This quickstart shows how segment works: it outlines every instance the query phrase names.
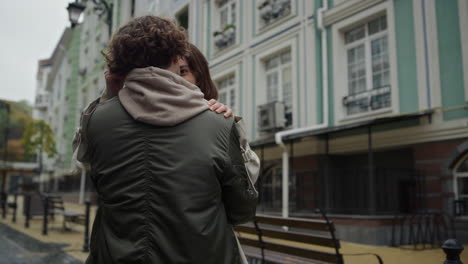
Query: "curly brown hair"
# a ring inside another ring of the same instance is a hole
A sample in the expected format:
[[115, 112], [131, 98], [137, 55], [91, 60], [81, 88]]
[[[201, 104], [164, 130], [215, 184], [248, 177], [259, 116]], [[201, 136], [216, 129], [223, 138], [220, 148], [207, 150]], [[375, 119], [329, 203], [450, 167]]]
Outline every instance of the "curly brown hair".
[[134, 19], [123, 26], [114, 34], [109, 42], [106, 50], [102, 52], [111, 73], [120, 74], [124, 75], [136, 68], [142, 68], [152, 66], [162, 68], [168, 68], [173, 60], [180, 56], [185, 56], [188, 51], [188, 46], [187, 37], [185, 31], [170, 20], [155, 16], [143, 16]]

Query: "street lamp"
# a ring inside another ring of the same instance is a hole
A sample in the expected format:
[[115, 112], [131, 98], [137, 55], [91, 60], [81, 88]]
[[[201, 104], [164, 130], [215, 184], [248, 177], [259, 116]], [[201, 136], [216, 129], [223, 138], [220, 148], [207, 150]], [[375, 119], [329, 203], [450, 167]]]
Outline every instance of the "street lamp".
[[67, 8], [69, 15], [69, 19], [71, 23], [71, 27], [74, 28], [77, 24], [82, 12], [83, 12], [86, 7], [82, 4], [77, 1], [79, 0], [77, 0], [74, 2], [69, 4]]
[[[109, 36], [110, 38], [112, 31], [112, 24], [113, 4], [109, 3], [105, 0], [92, 0], [95, 5], [94, 10], [97, 11], [98, 16], [100, 17], [105, 14], [107, 15], [106, 21], [105, 22], [108, 26], [108, 30]], [[69, 19], [73, 28], [78, 22], [79, 17], [86, 7], [86, 6], [80, 3], [76, 0], [75, 2], [71, 3], [70, 2], [67, 8], [67, 9], [69, 13]]]

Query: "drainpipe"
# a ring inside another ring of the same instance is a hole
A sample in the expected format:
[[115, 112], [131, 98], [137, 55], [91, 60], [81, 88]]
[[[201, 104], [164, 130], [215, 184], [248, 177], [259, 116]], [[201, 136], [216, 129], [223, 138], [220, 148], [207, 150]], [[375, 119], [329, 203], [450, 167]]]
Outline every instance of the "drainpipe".
[[85, 191], [86, 177], [86, 169], [84, 165], [81, 162], [77, 161], [76, 160], [76, 164], [81, 170], [80, 189], [79, 200], [79, 204], [83, 204], [84, 202]]
[[427, 102], [427, 108], [432, 108], [431, 88], [429, 70], [429, 62], [428, 41], [428, 33], [427, 29], [426, 12], [426, 4], [425, 0], [422, 0], [421, 3], [423, 25], [424, 45], [425, 69], [426, 75], [425, 73], [426, 81]]
[[278, 132], [275, 135], [275, 142], [283, 149], [282, 156], [282, 217], [289, 218], [289, 154], [287, 149], [282, 140], [284, 136], [292, 135], [305, 132], [313, 131], [328, 127], [329, 112], [328, 111], [329, 104], [328, 103], [328, 72], [327, 49], [326, 29], [323, 23], [323, 14], [328, 8], [328, 0], [322, 0], [322, 7], [317, 10], [317, 28], [321, 31], [322, 57], [322, 83], [323, 93], [322, 91], [323, 119], [322, 124], [301, 128], [292, 129], [284, 131]]

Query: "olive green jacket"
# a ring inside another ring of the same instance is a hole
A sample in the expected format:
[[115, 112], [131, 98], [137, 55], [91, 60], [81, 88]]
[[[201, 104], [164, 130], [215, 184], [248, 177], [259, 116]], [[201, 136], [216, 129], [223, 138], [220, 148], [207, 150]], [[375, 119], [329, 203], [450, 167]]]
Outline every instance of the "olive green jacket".
[[[86, 127], [92, 179], [99, 195], [100, 204], [93, 227], [91, 239], [91, 251], [86, 264], [101, 263], [214, 263], [240, 263], [239, 249], [232, 229], [233, 225], [248, 221], [254, 216], [257, 196], [251, 182], [248, 178], [240, 147], [238, 132], [232, 118], [226, 119], [221, 115], [205, 110], [187, 115], [175, 123], [168, 125], [155, 125], [139, 120], [128, 111], [128, 98], [124, 98], [121, 91], [118, 96], [99, 104], [94, 111]], [[184, 105], [174, 96], [169, 100], [184, 111]], [[163, 87], [154, 87], [150, 81], [150, 89], [159, 90]]]

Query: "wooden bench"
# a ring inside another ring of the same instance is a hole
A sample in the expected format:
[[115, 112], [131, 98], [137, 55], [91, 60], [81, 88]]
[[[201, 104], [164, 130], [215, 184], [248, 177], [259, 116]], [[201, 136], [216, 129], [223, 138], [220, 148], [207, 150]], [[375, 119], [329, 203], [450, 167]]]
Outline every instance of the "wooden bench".
[[[334, 223], [323, 214], [323, 219], [318, 220], [295, 218], [286, 218], [262, 215], [257, 215], [252, 223], [236, 226], [235, 228], [239, 240], [250, 263], [274, 264], [287, 263], [303, 264], [318, 263], [333, 263], [344, 264], [343, 256], [340, 252], [340, 242], [335, 236], [335, 230]], [[380, 264], [384, 263], [378, 255], [370, 253], [354, 254], [357, 255], [375, 255]]]
[[84, 213], [79, 213], [65, 210], [63, 199], [60, 195], [52, 194], [44, 194], [44, 203], [47, 199], [48, 203], [48, 210], [49, 214], [52, 218], [56, 215], [63, 215], [63, 230], [70, 230], [65, 223], [69, 222], [84, 225], [86, 221]]

